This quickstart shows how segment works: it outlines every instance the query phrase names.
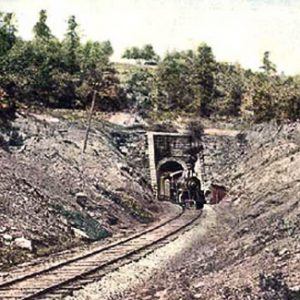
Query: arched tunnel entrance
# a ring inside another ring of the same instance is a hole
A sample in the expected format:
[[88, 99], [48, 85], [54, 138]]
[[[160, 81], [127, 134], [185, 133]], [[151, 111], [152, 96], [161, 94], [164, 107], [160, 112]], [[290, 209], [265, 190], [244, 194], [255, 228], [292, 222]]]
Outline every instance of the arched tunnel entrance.
[[174, 160], [168, 160], [161, 162], [158, 166], [157, 174], [158, 190], [158, 198], [161, 200], [173, 200], [175, 197], [175, 189], [176, 183], [181, 176], [186, 167], [185, 164], [179, 162]]

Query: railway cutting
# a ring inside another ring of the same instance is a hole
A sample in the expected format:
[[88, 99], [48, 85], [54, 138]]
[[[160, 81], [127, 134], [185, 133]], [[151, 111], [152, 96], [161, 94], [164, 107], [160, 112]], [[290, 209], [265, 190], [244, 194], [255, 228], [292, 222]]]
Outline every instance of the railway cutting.
[[130, 261], [134, 258], [135, 260], [156, 248], [162, 245], [192, 225], [201, 215], [201, 211], [189, 210], [182, 212], [171, 219], [159, 225], [133, 236], [103, 248], [95, 249], [89, 253], [84, 254], [51, 266], [46, 266], [38, 271], [32, 271], [28, 270], [23, 274], [19, 274], [13, 279], [6, 281], [0, 282], [0, 299], [10, 299], [14, 300], [25, 299], [49, 299], [49, 297], [57, 297], [58, 294], [62, 295], [93, 281], [100, 278], [108, 272], [113, 270]]

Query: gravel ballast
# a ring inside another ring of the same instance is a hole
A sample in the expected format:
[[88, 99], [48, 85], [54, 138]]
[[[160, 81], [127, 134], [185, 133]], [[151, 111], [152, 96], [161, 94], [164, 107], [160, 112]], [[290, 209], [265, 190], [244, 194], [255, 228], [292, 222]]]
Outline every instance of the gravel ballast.
[[64, 299], [71, 300], [77, 299], [84, 300], [88, 300], [99, 299], [103, 300], [114, 299], [122, 299], [126, 292], [134, 289], [141, 288], [150, 278], [166, 269], [176, 258], [189, 250], [197, 240], [201, 239], [205, 234], [215, 223], [215, 212], [210, 206], [205, 206], [202, 217], [192, 229], [182, 234], [179, 238], [160, 248], [138, 261], [128, 264], [113, 272], [108, 274], [99, 281], [86, 286], [82, 290], [75, 292], [73, 296], [69, 296]]

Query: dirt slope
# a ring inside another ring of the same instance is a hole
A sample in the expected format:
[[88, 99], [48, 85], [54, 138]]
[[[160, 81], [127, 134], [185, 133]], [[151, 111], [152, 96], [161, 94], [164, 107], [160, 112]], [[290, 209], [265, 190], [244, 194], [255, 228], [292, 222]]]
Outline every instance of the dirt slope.
[[153, 202], [151, 192], [139, 170], [130, 167], [125, 157], [112, 144], [110, 134], [111, 126], [97, 121], [93, 125], [86, 153], [82, 155], [81, 150], [85, 132], [82, 120], [66, 120], [45, 115], [28, 114], [19, 116], [12, 124], [13, 129], [9, 135], [7, 131], [2, 135], [9, 144], [9, 152], [0, 147], [0, 269], [12, 264], [54, 251], [63, 249], [89, 241], [98, 240], [117, 232], [126, 232], [134, 229], [138, 224], [151, 222], [158, 217], [159, 206]]
[[[232, 299], [247, 299], [251, 294], [252, 299], [300, 299], [300, 294], [293, 292], [300, 289], [300, 209], [299, 205], [300, 195], [300, 123], [280, 126], [273, 124], [257, 126], [250, 131], [246, 133], [247, 151], [234, 168], [234, 172], [224, 173], [224, 181], [231, 189], [226, 203], [222, 203], [219, 208], [220, 222], [218, 229], [222, 232], [223, 238], [222, 244], [217, 246], [202, 262], [206, 261], [206, 266], [201, 268], [204, 274], [208, 273], [202, 280], [198, 280], [199, 289], [207, 298], [219, 299], [232, 297]], [[223, 224], [228, 228], [224, 233], [220, 227]], [[224, 210], [230, 212], [231, 216], [222, 215]]]

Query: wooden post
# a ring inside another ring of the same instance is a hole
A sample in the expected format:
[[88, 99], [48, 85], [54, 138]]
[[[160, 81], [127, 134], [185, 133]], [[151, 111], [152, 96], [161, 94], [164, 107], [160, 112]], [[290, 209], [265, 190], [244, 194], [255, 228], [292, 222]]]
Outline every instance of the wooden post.
[[96, 91], [95, 89], [94, 91], [92, 101], [90, 112], [88, 118], [88, 124], [85, 136], [83, 147], [83, 153], [85, 152], [87, 145], [88, 138], [91, 125], [92, 117], [94, 109], [96, 97], [97, 92]]

